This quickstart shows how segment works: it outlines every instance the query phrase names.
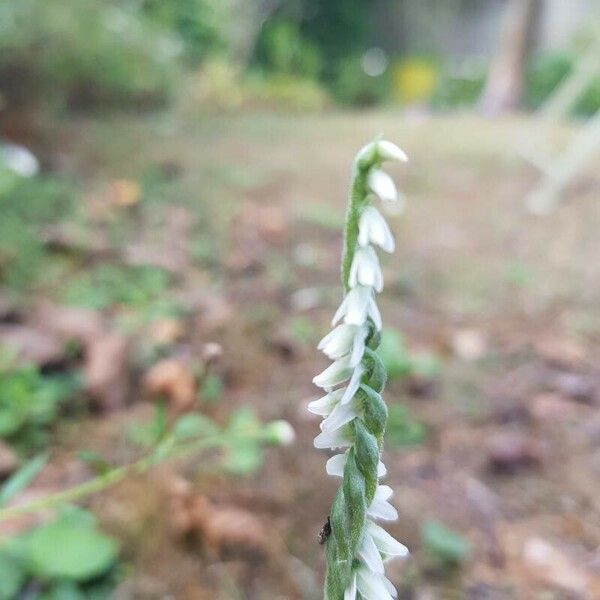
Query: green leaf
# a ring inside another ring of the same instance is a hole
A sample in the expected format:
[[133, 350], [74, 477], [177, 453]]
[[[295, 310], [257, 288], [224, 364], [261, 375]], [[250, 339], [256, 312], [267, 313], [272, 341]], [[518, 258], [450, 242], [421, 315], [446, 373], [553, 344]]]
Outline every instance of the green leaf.
[[462, 563], [468, 558], [469, 552], [469, 545], [463, 536], [449, 529], [440, 523], [433, 521], [426, 521], [422, 528], [422, 535], [423, 543], [427, 551], [437, 560], [448, 565], [456, 565]]
[[433, 354], [426, 352], [412, 354], [410, 361], [410, 371], [413, 375], [430, 379], [437, 377], [440, 374], [441, 368], [439, 359]]
[[224, 462], [224, 468], [231, 473], [242, 475], [248, 474], [256, 471], [262, 466], [263, 458], [263, 451], [257, 443], [250, 441], [234, 441], [229, 445]]
[[45, 580], [62, 579], [77, 581], [85, 581], [104, 573], [112, 566], [116, 559], [118, 550], [116, 542], [96, 529], [92, 522], [83, 514], [70, 512], [61, 514], [58, 519], [33, 531], [29, 538], [30, 568], [32, 574]]
[[165, 402], [161, 402], [156, 403], [153, 419], [150, 423], [140, 424], [134, 424], [129, 431], [129, 435], [134, 442], [145, 447], [151, 447], [157, 445], [165, 436], [167, 428], [167, 414]]
[[253, 411], [249, 408], [243, 407], [232, 413], [228, 426], [228, 432], [235, 433], [249, 434], [256, 433], [261, 430], [261, 425]]
[[0, 507], [4, 506], [14, 497], [29, 485], [45, 465], [47, 461], [48, 457], [47, 453], [42, 453], [27, 462], [4, 483], [0, 489]]
[[89, 465], [92, 470], [97, 474], [102, 475], [109, 471], [114, 467], [109, 462], [96, 452], [88, 450], [81, 450], [77, 455], [79, 459]]
[[78, 585], [71, 581], [60, 581], [55, 584], [45, 593], [36, 599], [39, 600], [86, 600], [88, 597], [87, 593], [80, 589]]
[[386, 432], [386, 440], [388, 444], [397, 447], [404, 447], [421, 444], [424, 440], [426, 435], [426, 430], [423, 424], [412, 419], [406, 407], [402, 405], [395, 404], [390, 406], [388, 410], [388, 420]]
[[199, 438], [217, 434], [219, 430], [216, 424], [208, 418], [203, 415], [195, 413], [191, 413], [181, 416], [176, 422], [173, 427], [173, 434], [176, 440], [181, 441]]
[[213, 374], [209, 374], [204, 379], [201, 386], [200, 395], [201, 399], [206, 402], [211, 403], [218, 401], [222, 394], [223, 388], [223, 383], [219, 376]]
[[382, 332], [380, 345], [377, 351], [386, 369], [387, 373], [390, 378], [396, 378], [408, 375], [411, 371], [412, 364], [410, 355], [406, 346], [403, 338], [398, 332], [391, 329], [387, 329]]
[[26, 574], [22, 562], [4, 551], [0, 555], [0, 600], [12, 600], [18, 597], [18, 593], [25, 582]]

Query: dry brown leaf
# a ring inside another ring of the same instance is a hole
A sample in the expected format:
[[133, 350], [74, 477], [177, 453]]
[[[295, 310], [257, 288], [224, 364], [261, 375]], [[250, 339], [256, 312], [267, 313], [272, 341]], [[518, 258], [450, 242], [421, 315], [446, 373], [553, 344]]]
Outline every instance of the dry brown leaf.
[[593, 580], [591, 575], [579, 567], [561, 551], [546, 541], [538, 537], [531, 537], [525, 541], [522, 554], [524, 566], [530, 578], [542, 584], [553, 586], [573, 593], [580, 594], [586, 598], [593, 598], [590, 594], [593, 584]]
[[174, 409], [178, 411], [182, 411], [190, 409], [194, 405], [196, 397], [196, 382], [193, 374], [186, 364], [180, 360], [173, 358], [168, 358], [157, 363], [149, 370], [144, 379], [144, 385], [148, 394], [155, 396], [165, 396]]
[[115, 332], [109, 332], [101, 335], [88, 343], [85, 355], [85, 368], [84, 373], [86, 390], [94, 401], [101, 409], [110, 410], [124, 406], [127, 398], [129, 385], [128, 378], [128, 340], [120, 334]]
[[171, 523], [174, 533], [179, 536], [194, 536], [201, 540], [218, 555], [249, 556], [266, 553], [269, 546], [269, 538], [265, 528], [259, 519], [247, 510], [232, 506], [219, 506], [214, 504], [204, 496], [196, 493], [188, 482], [180, 478], [174, 478], [169, 483], [169, 492], [171, 500]]
[[23, 325], [13, 324], [8, 324], [4, 325], [0, 325], [0, 345], [4, 346], [15, 352], [20, 359], [26, 362], [41, 366], [60, 361], [64, 356], [64, 348], [62, 343], [56, 337], [44, 332]]

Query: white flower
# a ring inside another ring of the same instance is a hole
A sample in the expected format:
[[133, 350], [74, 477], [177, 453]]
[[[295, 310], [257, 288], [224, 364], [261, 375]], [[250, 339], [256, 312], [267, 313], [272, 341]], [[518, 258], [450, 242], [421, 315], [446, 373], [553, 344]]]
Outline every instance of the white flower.
[[335, 430], [320, 433], [314, 440], [314, 448], [324, 449], [327, 448], [333, 449], [353, 446], [354, 440], [350, 433], [349, 428], [344, 428], [339, 428]]
[[292, 444], [295, 439], [295, 432], [290, 423], [284, 420], [279, 420], [273, 422], [268, 425], [268, 431], [274, 443], [284, 446]]
[[326, 389], [335, 387], [337, 385], [349, 379], [353, 372], [353, 368], [350, 363], [351, 357], [347, 355], [335, 361], [321, 373], [313, 378], [313, 383], [319, 387]]
[[347, 403], [354, 397], [360, 386], [361, 382], [361, 378], [364, 372], [364, 368], [360, 364], [356, 366], [348, 384], [344, 391], [343, 395], [342, 395], [339, 403], [343, 405]]
[[318, 345], [318, 349], [324, 352], [330, 359], [334, 360], [352, 352], [350, 364], [354, 367], [359, 362], [364, 353], [365, 341], [368, 331], [367, 327], [348, 324], [341, 324], [322, 339]]
[[380, 247], [385, 251], [389, 253], [393, 252], [395, 248], [395, 242], [388, 225], [384, 218], [376, 208], [369, 206], [362, 211], [359, 221], [359, 230], [358, 241], [359, 245], [365, 247], [370, 243], [374, 244]]
[[408, 158], [404, 151], [400, 149], [397, 145], [389, 141], [383, 140], [377, 142], [377, 146], [378, 154], [381, 160], [395, 160], [403, 162], [407, 162]]
[[397, 511], [388, 501], [393, 493], [392, 488], [386, 485], [378, 485], [373, 501], [367, 510], [367, 515], [374, 519], [380, 519], [393, 521], [399, 517]]
[[407, 557], [409, 553], [408, 549], [382, 528], [374, 523], [367, 520], [366, 533], [372, 537], [375, 544], [380, 552], [387, 557]]
[[357, 154], [357, 160], [360, 164], [371, 163], [378, 158], [380, 161], [391, 160], [397, 160], [405, 163], [408, 159], [405, 153], [396, 145], [389, 141], [381, 140], [376, 142], [372, 142], [364, 146]]
[[359, 591], [363, 600], [391, 600], [397, 597], [397, 593], [394, 587], [388, 579], [382, 574], [378, 574], [371, 571], [367, 566], [361, 565], [355, 572], [349, 586], [345, 591], [344, 600], [355, 600]]
[[339, 403], [325, 420], [322, 421], [321, 426], [321, 430], [324, 432], [331, 431], [339, 428], [350, 422], [360, 414], [360, 403], [356, 401], [344, 404]]
[[[326, 464], [326, 471], [328, 475], [342, 477], [347, 458], [347, 453], [335, 455], [328, 460]], [[385, 465], [380, 460], [377, 469], [377, 473], [378, 477], [384, 477], [387, 472]]]
[[369, 174], [368, 179], [368, 185], [371, 191], [377, 195], [382, 201], [393, 202], [397, 200], [398, 196], [397, 190], [393, 180], [388, 174], [378, 169], [372, 169]]
[[363, 325], [369, 316], [373, 320], [378, 330], [380, 330], [382, 326], [381, 316], [373, 296], [372, 288], [367, 286], [357, 285], [348, 292], [334, 316], [332, 323], [334, 326], [343, 316], [345, 323], [357, 325]]
[[381, 575], [383, 575], [385, 571], [383, 560], [381, 555], [371, 535], [365, 530], [357, 552], [358, 556], [365, 565], [374, 573]]
[[330, 414], [340, 400], [345, 389], [341, 388], [340, 389], [332, 391], [321, 398], [317, 400], [310, 402], [307, 407], [310, 412], [322, 416], [326, 416]]
[[383, 288], [383, 278], [376, 253], [371, 246], [363, 247], [359, 246], [355, 251], [349, 275], [348, 283], [351, 288], [355, 288], [358, 284], [373, 287], [377, 292], [381, 292]]
[[0, 166], [2, 163], [10, 170], [22, 177], [31, 177], [37, 174], [40, 168], [38, 159], [26, 148], [22, 146], [10, 143], [0, 144]]

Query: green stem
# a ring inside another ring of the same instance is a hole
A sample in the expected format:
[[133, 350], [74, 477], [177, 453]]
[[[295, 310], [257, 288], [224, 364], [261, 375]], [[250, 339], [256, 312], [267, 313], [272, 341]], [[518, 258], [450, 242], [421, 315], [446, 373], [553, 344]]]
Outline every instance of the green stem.
[[[226, 437], [222, 432], [187, 444], [167, 448], [166, 455], [161, 455], [160, 450], [167, 446], [160, 446], [157, 450], [133, 463], [118, 467], [93, 479], [67, 489], [21, 505], [0, 510], [0, 522], [19, 516], [43, 510], [51, 509], [61, 504], [73, 502], [108, 488], [122, 481], [130, 474], [142, 474], [146, 472], [163, 458], [170, 459], [174, 457], [215, 447], [222, 446]], [[260, 437], [260, 433], [253, 430], [244, 435], [250, 438]], [[237, 432], [243, 436], [245, 432]]]
[[356, 247], [358, 235], [358, 225], [361, 210], [368, 204], [367, 177], [371, 165], [362, 165], [356, 162], [354, 166], [353, 171], [345, 222], [343, 251], [342, 258], [342, 283], [346, 294], [350, 289], [348, 283], [352, 262]]

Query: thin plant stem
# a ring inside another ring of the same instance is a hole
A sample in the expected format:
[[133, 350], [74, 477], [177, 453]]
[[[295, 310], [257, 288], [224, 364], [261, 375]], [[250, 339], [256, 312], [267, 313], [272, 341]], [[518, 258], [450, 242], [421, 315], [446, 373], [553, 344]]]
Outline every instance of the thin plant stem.
[[[227, 437], [222, 432], [187, 444], [173, 445], [170, 449], [160, 445], [157, 450], [133, 463], [115, 468], [90, 480], [72, 487], [24, 504], [0, 510], [0, 522], [19, 516], [31, 513], [54, 508], [59, 505], [76, 501], [113, 486], [125, 479], [129, 474], [143, 474], [159, 462], [179, 456], [223, 445]], [[260, 437], [260, 433], [254, 430], [248, 432], [247, 437]], [[235, 432], [244, 438], [244, 432]], [[163, 455], [160, 450], [167, 450]]]

